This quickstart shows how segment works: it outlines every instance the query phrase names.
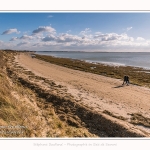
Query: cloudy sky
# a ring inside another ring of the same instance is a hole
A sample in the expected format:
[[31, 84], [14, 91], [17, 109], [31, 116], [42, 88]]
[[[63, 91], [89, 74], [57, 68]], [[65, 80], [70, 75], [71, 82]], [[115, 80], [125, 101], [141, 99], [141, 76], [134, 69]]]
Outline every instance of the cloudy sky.
[[78, 12], [74, 13], [68, 12], [65, 13], [61, 12], [54, 12], [45, 13], [43, 12], [35, 13], [24, 12], [12, 13], [6, 12], [8, 13], [0, 12], [0, 49], [14, 49], [19, 50], [56, 51], [62, 51], [66, 50], [75, 51], [121, 51], [119, 52], [128, 51], [150, 51], [150, 13], [140, 12], [96, 12], [98, 13], [90, 12]]

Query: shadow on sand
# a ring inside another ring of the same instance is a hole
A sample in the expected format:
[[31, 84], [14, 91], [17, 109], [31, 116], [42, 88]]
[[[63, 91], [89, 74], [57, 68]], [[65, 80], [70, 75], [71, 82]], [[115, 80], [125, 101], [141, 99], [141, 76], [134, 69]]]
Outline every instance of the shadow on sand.
[[112, 88], [119, 88], [124, 87], [124, 85], [121, 85], [117, 86]]

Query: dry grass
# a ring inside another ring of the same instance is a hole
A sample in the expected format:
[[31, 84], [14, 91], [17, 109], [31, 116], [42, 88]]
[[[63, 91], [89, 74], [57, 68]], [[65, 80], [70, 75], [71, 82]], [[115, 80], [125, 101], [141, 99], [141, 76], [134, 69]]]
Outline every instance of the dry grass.
[[9, 64], [11, 64], [10, 61], [13, 61], [15, 53], [11, 51], [0, 51], [0, 108], [0, 137], [96, 137], [96, 135], [92, 134], [85, 128], [76, 128], [63, 121], [61, 121], [59, 117], [56, 113], [54, 108], [51, 104], [46, 102], [45, 98], [39, 97], [31, 85], [31, 87], [27, 87], [30, 85], [22, 82], [21, 78], [17, 74], [17, 73], [28, 76], [33, 79], [37, 80], [43, 80], [47, 83], [51, 83], [52, 86], [57, 85], [53, 82], [35, 75], [31, 72], [24, 69], [18, 65], [14, 65], [12, 68]]
[[0, 63], [0, 119], [0, 127], [1, 125], [0, 132], [0, 136], [3, 137], [20, 137], [26, 136], [29, 134], [27, 129], [17, 128], [17, 125], [24, 125], [23, 122], [24, 118], [23, 115], [28, 111], [22, 111], [27, 108], [20, 103], [17, 103], [17, 101], [15, 97], [13, 97], [11, 92], [13, 91], [16, 86], [12, 87], [12, 86], [6, 74], [5, 70], [7, 67], [7, 60], [13, 56], [13, 52], [9, 52], [0, 51], [0, 58], [1, 56]]

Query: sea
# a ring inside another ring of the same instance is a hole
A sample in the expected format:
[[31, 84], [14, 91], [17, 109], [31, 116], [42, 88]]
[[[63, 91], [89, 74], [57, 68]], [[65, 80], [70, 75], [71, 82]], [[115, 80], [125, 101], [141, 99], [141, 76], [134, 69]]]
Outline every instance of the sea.
[[35, 53], [42, 55], [46, 55], [63, 58], [68, 58], [82, 60], [87, 62], [96, 63], [100, 63], [108, 65], [121, 66], [127, 66], [138, 67], [146, 69], [150, 69], [150, 52], [85, 52], [63, 51], [38, 51]]

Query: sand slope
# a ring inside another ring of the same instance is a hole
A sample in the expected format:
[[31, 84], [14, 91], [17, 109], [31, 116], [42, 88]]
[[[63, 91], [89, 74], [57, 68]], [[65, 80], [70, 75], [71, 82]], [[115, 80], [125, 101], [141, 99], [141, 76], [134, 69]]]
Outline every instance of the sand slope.
[[[40, 76], [42, 76], [55, 81], [55, 82], [67, 87], [67, 92], [72, 94], [75, 98], [78, 103], [88, 106], [91, 109], [100, 112], [104, 112], [102, 111], [106, 110], [112, 113], [117, 116], [122, 116], [128, 119], [129, 122], [132, 113], [139, 113], [146, 117], [150, 118], [150, 89], [133, 85], [126, 86], [122, 86], [122, 80], [114, 79], [98, 75], [70, 69], [52, 64], [33, 58], [29, 57], [31, 56], [26, 54], [21, 54], [16, 57], [16, 61], [22, 66], [26, 68], [36, 74]], [[149, 129], [145, 129], [148, 131], [149, 133]]]

